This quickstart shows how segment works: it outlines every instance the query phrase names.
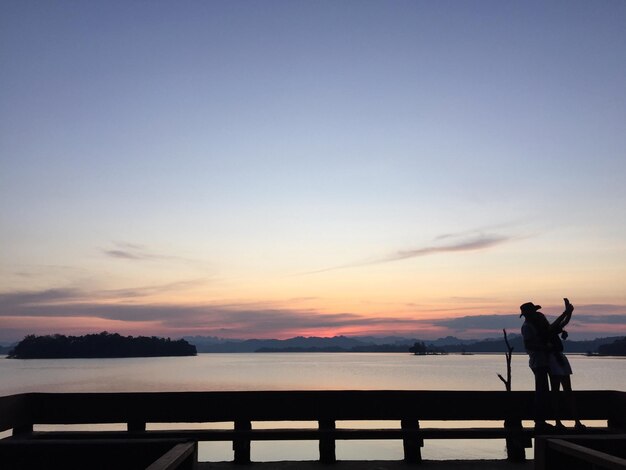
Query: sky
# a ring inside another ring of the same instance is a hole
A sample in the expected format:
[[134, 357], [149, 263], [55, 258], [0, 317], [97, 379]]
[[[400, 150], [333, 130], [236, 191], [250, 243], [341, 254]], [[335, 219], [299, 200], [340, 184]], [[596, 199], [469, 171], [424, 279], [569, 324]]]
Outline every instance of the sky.
[[0, 341], [15, 341], [27, 334], [80, 334], [103, 331], [167, 336], [200, 335], [233, 338], [394, 334], [422, 338], [499, 336], [503, 328], [519, 333], [519, 304], [533, 300], [549, 316], [561, 313], [563, 296], [576, 305], [569, 338], [626, 335], [626, 3], [622, 1], [272, 1], [50, 1], [5, 0], [0, 5]]

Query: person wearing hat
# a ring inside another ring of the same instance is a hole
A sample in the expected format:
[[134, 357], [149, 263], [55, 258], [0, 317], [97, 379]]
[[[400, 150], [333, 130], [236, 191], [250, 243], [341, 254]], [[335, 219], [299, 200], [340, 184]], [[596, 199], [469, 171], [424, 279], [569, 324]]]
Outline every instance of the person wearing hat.
[[534, 402], [535, 414], [535, 426], [536, 430], [542, 432], [548, 431], [553, 427], [545, 422], [547, 411], [549, 396], [549, 354], [551, 349], [550, 338], [550, 324], [543, 314], [539, 311], [542, 307], [531, 302], [526, 302], [520, 306], [520, 317], [524, 316], [524, 322], [521, 328], [525, 349], [529, 356], [529, 366], [534, 374], [535, 382], [535, 398]]
[[[565, 297], [565, 311], [551, 324], [540, 311], [541, 306], [528, 302], [520, 306], [521, 314], [525, 319], [521, 329], [525, 348], [529, 356], [529, 366], [533, 372], [535, 379], [535, 418], [536, 428], [540, 431], [550, 431], [553, 427], [545, 422], [547, 411], [549, 392], [548, 382], [554, 392], [558, 392], [559, 386], [563, 385], [564, 391], [569, 391], [568, 396], [571, 396], [571, 383], [568, 375], [572, 373], [566, 357], [563, 353], [563, 346], [558, 335], [562, 334], [563, 338], [568, 337], [564, 328], [571, 318], [574, 307]], [[576, 418], [576, 427], [581, 429], [585, 428]], [[558, 412], [558, 394], [555, 393], [555, 405]], [[557, 424], [562, 429], [562, 425], [557, 418]], [[573, 406], [573, 397], [569, 399]]]

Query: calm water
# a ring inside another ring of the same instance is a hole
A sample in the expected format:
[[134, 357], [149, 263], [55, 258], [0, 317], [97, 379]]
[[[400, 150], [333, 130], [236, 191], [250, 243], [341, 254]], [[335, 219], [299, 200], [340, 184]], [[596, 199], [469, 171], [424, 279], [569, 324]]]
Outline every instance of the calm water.
[[[16, 360], [0, 359], [0, 395], [32, 391], [67, 392], [171, 391], [363, 389], [446, 390], [504, 390], [496, 373], [506, 374], [504, 354], [425, 356], [391, 353], [284, 353], [258, 354], [201, 354], [196, 357], [166, 358], [33, 360]], [[626, 390], [626, 361], [622, 358], [606, 358], [569, 355], [573, 370], [573, 385], [575, 389], [601, 389]], [[423, 451], [424, 458], [504, 458], [504, 443], [499, 441], [426, 441]], [[253, 442], [252, 460], [316, 460], [318, 443], [305, 441], [284, 443]], [[402, 459], [402, 442], [337, 441], [337, 454], [339, 459]], [[525, 355], [513, 356], [512, 381], [514, 390], [533, 390], [533, 378]], [[233, 455], [229, 443], [203, 443], [200, 450], [201, 460], [231, 460]], [[338, 423], [338, 425], [354, 426], [397, 427], [399, 422], [381, 423]], [[301, 423], [306, 427], [313, 423]]]

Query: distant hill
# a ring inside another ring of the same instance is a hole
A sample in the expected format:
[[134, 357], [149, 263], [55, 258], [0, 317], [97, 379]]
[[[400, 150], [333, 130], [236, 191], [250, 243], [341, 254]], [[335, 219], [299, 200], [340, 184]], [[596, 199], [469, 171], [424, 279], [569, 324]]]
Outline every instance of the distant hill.
[[256, 339], [215, 341], [214, 337], [207, 340], [196, 337], [183, 337], [187, 340], [195, 345], [199, 352], [224, 353], [241, 352], [253, 352], [262, 351], [264, 352], [289, 349], [293, 352], [307, 350], [316, 350], [334, 348], [333, 352], [349, 350], [353, 347], [360, 346], [367, 344], [360, 340], [343, 336], [339, 336], [330, 338], [310, 337], [304, 337], [300, 336], [284, 340], [272, 339]]
[[603, 355], [626, 356], [626, 338], [622, 338], [616, 340], [611, 343], [601, 345], [598, 349], [598, 354]]
[[[450, 344], [442, 347], [449, 352], [501, 352], [506, 351], [506, 345], [503, 339], [499, 339], [491, 338], [470, 343], [458, 344]], [[567, 340], [563, 341], [564, 348], [564, 352], [577, 353], [597, 352], [600, 346], [614, 341], [619, 337], [609, 337], [590, 340], [579, 341]], [[509, 335], [509, 342], [514, 349], [514, 352], [525, 352], [523, 341], [521, 335]]]
[[623, 336], [617, 336], [613, 337], [598, 338], [593, 340], [575, 341], [571, 341], [569, 340], [563, 341], [565, 352], [588, 353], [593, 353], [598, 352], [600, 348], [604, 345], [612, 343], [619, 339], [623, 339]]
[[301, 347], [287, 347], [275, 348], [263, 347], [254, 352], [263, 353], [291, 352], [295, 353], [310, 352], [406, 352], [410, 349], [408, 345], [386, 344], [370, 344], [368, 345], [359, 345], [348, 348], [344, 348], [336, 346], [316, 347], [317, 346]]
[[[226, 339], [211, 337], [201, 337], [197, 336], [184, 338], [197, 347], [198, 352], [209, 353], [266, 352], [409, 352], [409, 348], [416, 343], [422, 343], [431, 350], [442, 352], [460, 353], [499, 352], [506, 352], [506, 346], [503, 338], [495, 338], [466, 340], [450, 336], [434, 340], [424, 340], [396, 336], [380, 337], [365, 336], [361, 337], [349, 337], [343, 336], [329, 337], [296, 337], [284, 340], [272, 339]], [[567, 340], [563, 342], [566, 352], [585, 353], [589, 352], [596, 353], [601, 345], [610, 343], [622, 337], [611, 337], [582, 341]], [[514, 352], [519, 353], [525, 352], [521, 336], [516, 334], [509, 334], [509, 341], [514, 348]]]
[[154, 337], [125, 337], [115, 333], [101, 332], [103, 333], [78, 336], [52, 335], [44, 336], [29, 335], [17, 344], [9, 353], [8, 357], [16, 359], [55, 358], [111, 358], [134, 357], [183, 356], [189, 356], [196, 355], [196, 347], [183, 340], [176, 340]]

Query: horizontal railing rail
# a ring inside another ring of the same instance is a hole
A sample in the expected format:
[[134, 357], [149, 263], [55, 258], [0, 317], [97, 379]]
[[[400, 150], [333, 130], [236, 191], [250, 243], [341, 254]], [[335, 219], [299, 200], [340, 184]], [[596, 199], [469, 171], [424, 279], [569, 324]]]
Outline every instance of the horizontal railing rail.
[[[534, 393], [529, 391], [511, 392], [499, 391], [243, 391], [239, 392], [168, 392], [124, 393], [29, 393], [0, 397], [0, 431], [24, 424], [64, 424], [142, 422], [220, 422], [244, 419], [254, 421], [325, 420], [394, 420], [409, 419], [432, 420], [502, 420], [507, 418], [532, 419]], [[626, 418], [620, 411], [626, 404], [626, 392], [612, 391], [573, 391], [582, 419], [605, 419], [613, 415], [617, 423]], [[573, 417], [564, 410], [564, 420]]]
[[[405, 461], [421, 461], [420, 449], [424, 439], [506, 439], [509, 460], [523, 460], [533, 434], [532, 428], [522, 428], [522, 421], [533, 419], [533, 392], [477, 391], [241, 391], [233, 392], [87, 393], [28, 393], [0, 398], [0, 431], [13, 429], [14, 438], [25, 439], [60, 437], [72, 438], [139, 437], [185, 438], [195, 440], [233, 441], [236, 462], [250, 461], [250, 440], [319, 440], [321, 461], [335, 461], [335, 439], [401, 439], [404, 445]], [[586, 420], [605, 420], [609, 426], [623, 430], [626, 426], [626, 393], [614, 391], [576, 391], [575, 395], [579, 418]], [[127, 432], [77, 432], [73, 431], [34, 432], [33, 425], [80, 424], [96, 424], [101, 423], [127, 423]], [[230, 421], [235, 429], [171, 430], [146, 430], [146, 423], [210, 423]], [[337, 429], [337, 421], [401, 421], [400, 429]], [[313, 421], [318, 427], [310, 429], [253, 429], [252, 422]], [[467, 427], [428, 427], [430, 421], [466, 421], [470, 426], [476, 421], [496, 421], [495, 425], [487, 428]], [[573, 415], [564, 411], [561, 419], [572, 419]]]

